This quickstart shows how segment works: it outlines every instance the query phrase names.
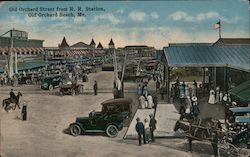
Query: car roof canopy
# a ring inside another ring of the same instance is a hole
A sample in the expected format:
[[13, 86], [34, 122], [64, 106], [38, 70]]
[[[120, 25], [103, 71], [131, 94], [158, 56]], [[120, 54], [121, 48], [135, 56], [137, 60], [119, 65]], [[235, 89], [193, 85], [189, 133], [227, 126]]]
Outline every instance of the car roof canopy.
[[105, 101], [100, 104], [104, 106], [111, 104], [117, 105], [126, 104], [131, 104], [132, 103], [132, 99], [130, 98], [119, 98], [115, 99], [110, 99]]

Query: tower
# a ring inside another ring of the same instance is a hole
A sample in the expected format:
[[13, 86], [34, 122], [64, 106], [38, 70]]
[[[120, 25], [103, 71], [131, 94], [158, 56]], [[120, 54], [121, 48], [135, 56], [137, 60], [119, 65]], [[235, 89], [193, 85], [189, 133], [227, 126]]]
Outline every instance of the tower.
[[108, 45], [109, 45], [109, 49], [111, 49], [115, 48], [114, 41], [113, 43], [112, 37], [111, 39]]

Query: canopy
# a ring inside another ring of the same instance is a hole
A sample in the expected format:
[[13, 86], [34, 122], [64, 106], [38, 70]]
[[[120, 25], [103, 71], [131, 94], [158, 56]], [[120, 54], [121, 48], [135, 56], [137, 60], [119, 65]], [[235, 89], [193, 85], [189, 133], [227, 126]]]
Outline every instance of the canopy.
[[230, 90], [229, 89], [229, 94], [230, 94], [240, 99], [245, 102], [250, 103], [250, 80], [248, 80], [248, 81], [241, 84], [237, 86]]
[[169, 46], [164, 48], [164, 53], [169, 67], [228, 67], [249, 72], [250, 72], [249, 59], [249, 53], [250, 45], [243, 44], [241, 45], [221, 45], [217, 46], [197, 45], [185, 45], [177, 44], [173, 45], [173, 44]]

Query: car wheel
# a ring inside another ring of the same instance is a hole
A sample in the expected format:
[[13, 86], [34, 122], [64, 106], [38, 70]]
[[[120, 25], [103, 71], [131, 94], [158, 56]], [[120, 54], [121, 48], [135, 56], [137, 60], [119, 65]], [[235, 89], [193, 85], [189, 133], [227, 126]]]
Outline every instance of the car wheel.
[[71, 135], [76, 136], [80, 135], [81, 133], [81, 129], [79, 125], [75, 124], [74, 124], [70, 127], [70, 131]]
[[27, 79], [29, 80], [26, 80], [26, 84], [31, 84], [31, 80]]
[[109, 125], [106, 129], [106, 133], [108, 136], [113, 138], [117, 136], [118, 134], [118, 130], [116, 126], [114, 125]]
[[53, 89], [53, 85], [49, 85], [49, 90], [52, 91]]
[[76, 92], [73, 88], [71, 91], [71, 95], [74, 96], [75, 96]]

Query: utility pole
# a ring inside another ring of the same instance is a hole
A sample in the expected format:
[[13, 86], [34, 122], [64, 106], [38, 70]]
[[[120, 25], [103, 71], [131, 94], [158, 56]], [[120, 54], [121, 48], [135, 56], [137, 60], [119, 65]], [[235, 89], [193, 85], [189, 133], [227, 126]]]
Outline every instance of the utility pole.
[[11, 29], [10, 31], [11, 43], [9, 51], [10, 55], [9, 62], [9, 78], [12, 78], [14, 73], [13, 70], [13, 33]]

